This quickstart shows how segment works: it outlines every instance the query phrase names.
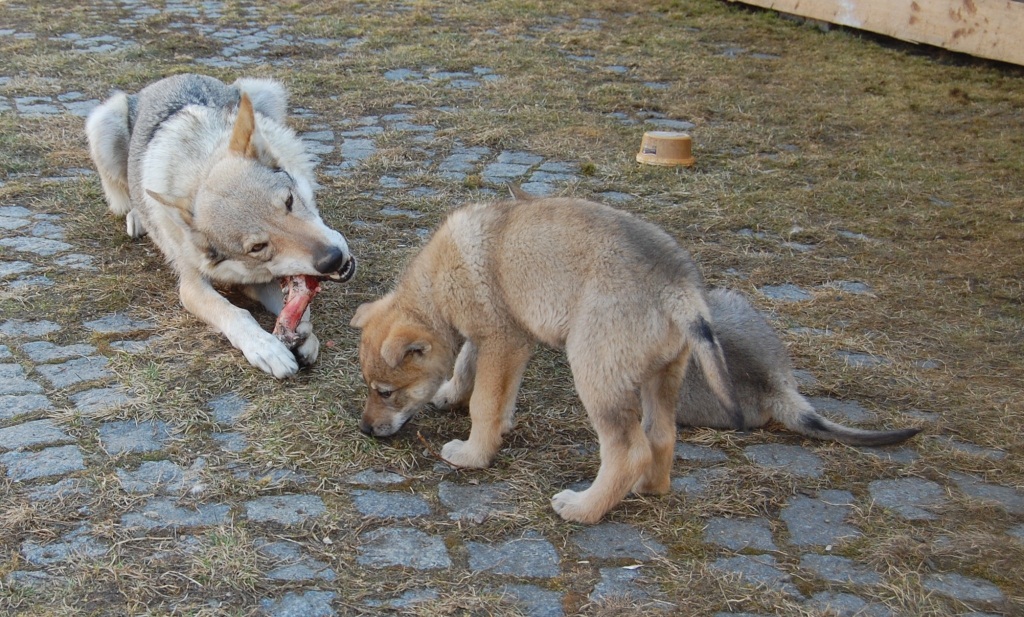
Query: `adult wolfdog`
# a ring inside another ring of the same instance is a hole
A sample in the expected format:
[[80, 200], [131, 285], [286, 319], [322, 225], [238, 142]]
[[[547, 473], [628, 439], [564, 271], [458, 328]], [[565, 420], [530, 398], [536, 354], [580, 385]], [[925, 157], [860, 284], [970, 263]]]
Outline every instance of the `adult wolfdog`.
[[288, 97], [280, 83], [267, 79], [239, 79], [231, 85], [200, 75], [179, 75], [155, 82], [134, 95], [117, 92], [91, 113], [85, 123], [89, 145], [111, 212], [126, 217], [127, 232], [133, 239], [148, 233], [178, 274], [180, 298], [185, 308], [221, 333], [257, 367], [281, 379], [296, 373], [300, 366], [315, 362], [320, 347], [306, 312], [291, 339], [301, 341], [294, 351], [261, 327], [249, 312], [232, 304], [214, 288], [213, 283], [237, 285], [276, 315], [283, 307], [282, 280], [302, 274], [348, 281], [356, 269], [344, 236], [324, 224], [314, 202], [314, 162], [295, 133], [284, 124]]

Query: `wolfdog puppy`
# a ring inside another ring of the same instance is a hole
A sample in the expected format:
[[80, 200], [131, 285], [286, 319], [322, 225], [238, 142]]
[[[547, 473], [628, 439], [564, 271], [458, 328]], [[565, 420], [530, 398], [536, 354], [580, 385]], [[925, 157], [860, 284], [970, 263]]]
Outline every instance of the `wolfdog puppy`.
[[[446, 405], [468, 401], [472, 425], [468, 441], [450, 440], [440, 454], [454, 465], [479, 468], [490, 465], [512, 423], [516, 394], [536, 341], [565, 349], [580, 398], [599, 437], [601, 464], [595, 481], [584, 492], [565, 490], [552, 497], [553, 509], [566, 520], [595, 523], [629, 492], [661, 494], [668, 492], [676, 433], [675, 412], [684, 370], [691, 359], [725, 410], [735, 406], [731, 383], [698, 270], [686, 251], [658, 227], [610, 207], [578, 199], [539, 199], [471, 204], [452, 213], [408, 267], [393, 292], [358, 309], [351, 324], [361, 330], [360, 361], [369, 392], [361, 423], [362, 431], [381, 436], [393, 434], [432, 398]], [[734, 426], [743, 425], [737, 411]]]
[[[723, 349], [743, 417], [744, 429], [760, 427], [774, 419], [789, 429], [804, 435], [859, 446], [882, 446], [901, 442], [917, 434], [920, 429], [907, 429], [884, 431], [864, 430], [842, 426], [821, 416], [797, 390], [790, 359], [785, 346], [764, 318], [741, 293], [725, 289], [711, 289], [708, 294], [708, 304], [718, 339]], [[727, 428], [735, 426], [732, 411], [722, 406], [699, 370], [691, 363], [686, 372], [677, 412], [677, 420], [680, 425]]]

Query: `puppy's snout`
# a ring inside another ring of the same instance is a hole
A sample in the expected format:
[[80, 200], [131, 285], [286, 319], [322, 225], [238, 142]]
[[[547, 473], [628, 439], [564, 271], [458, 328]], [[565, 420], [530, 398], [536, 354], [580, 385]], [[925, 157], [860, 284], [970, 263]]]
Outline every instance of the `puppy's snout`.
[[360, 420], [359, 427], [360, 432], [366, 435], [373, 436], [373, 427], [368, 423], [364, 420]]

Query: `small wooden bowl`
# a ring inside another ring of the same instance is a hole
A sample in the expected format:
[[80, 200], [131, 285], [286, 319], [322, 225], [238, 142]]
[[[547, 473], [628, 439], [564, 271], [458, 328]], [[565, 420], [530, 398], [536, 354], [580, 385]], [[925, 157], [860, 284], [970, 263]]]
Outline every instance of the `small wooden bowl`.
[[685, 133], [662, 131], [650, 131], [644, 133], [639, 153], [635, 156], [638, 163], [651, 165], [668, 166], [693, 166], [696, 160], [692, 155], [692, 141], [691, 136]]

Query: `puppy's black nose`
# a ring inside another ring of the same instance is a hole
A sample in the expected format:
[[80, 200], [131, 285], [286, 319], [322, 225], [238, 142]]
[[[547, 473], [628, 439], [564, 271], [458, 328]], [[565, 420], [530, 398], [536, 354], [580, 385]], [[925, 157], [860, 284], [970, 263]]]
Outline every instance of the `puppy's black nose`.
[[349, 258], [346, 253], [337, 247], [331, 247], [315, 264], [317, 271], [322, 274], [328, 274], [340, 272]]
[[360, 432], [366, 435], [373, 436], [373, 430], [371, 426], [366, 422], [361, 420], [359, 424], [359, 428]]

